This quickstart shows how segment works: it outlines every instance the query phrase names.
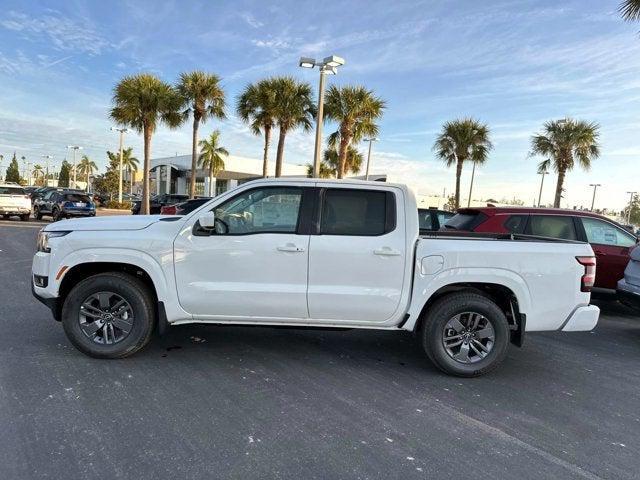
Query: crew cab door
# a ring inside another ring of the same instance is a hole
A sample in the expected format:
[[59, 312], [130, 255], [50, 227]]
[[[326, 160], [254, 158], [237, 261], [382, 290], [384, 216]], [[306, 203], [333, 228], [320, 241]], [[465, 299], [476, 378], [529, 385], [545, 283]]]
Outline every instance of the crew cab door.
[[314, 321], [381, 323], [394, 318], [402, 297], [407, 257], [404, 208], [404, 200], [400, 189], [396, 194], [389, 190], [372, 187], [349, 186], [345, 189], [337, 185], [320, 189], [319, 222], [317, 235], [312, 235], [310, 242], [308, 300], [310, 318]]
[[596, 218], [586, 217], [578, 217], [584, 229], [586, 240], [590, 243], [595, 254], [597, 263], [596, 270], [596, 277], [594, 286], [600, 288], [615, 289], [618, 281], [624, 277], [624, 271], [630, 259], [630, 251], [636, 244], [636, 237], [611, 223]]
[[216, 219], [216, 229], [209, 231], [203, 230], [195, 218], [185, 226], [174, 242], [175, 274], [179, 301], [183, 309], [198, 318], [205, 319], [240, 320], [255, 316], [265, 321], [272, 319], [299, 319], [308, 317], [306, 294], [309, 245], [309, 233], [304, 231], [307, 205], [313, 206], [306, 197], [311, 188], [284, 185], [247, 188], [232, 196], [222, 199], [213, 209]]

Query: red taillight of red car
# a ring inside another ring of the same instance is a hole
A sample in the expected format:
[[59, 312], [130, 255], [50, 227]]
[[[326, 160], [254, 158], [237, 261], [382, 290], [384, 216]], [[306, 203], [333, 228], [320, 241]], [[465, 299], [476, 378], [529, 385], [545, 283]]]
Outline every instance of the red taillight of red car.
[[596, 271], [596, 258], [592, 256], [580, 256], [575, 258], [580, 264], [584, 266], [584, 273], [581, 278], [581, 292], [591, 292], [593, 286], [595, 281]]
[[160, 212], [163, 215], [175, 215], [176, 213], [176, 206], [174, 205], [169, 205], [165, 206], [162, 206]]

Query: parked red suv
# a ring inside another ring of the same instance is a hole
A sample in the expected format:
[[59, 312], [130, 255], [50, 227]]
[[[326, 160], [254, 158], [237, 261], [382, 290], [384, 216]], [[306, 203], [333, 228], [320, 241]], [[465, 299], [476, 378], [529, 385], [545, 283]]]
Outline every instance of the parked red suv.
[[595, 213], [573, 210], [538, 208], [484, 207], [480, 208], [463, 208], [445, 224], [445, 228], [465, 231], [499, 233], [517, 233], [589, 242], [597, 257], [597, 268], [595, 288], [615, 289], [618, 281], [624, 277], [624, 270], [630, 258], [630, 251], [639, 242], [637, 238], [617, 223]]

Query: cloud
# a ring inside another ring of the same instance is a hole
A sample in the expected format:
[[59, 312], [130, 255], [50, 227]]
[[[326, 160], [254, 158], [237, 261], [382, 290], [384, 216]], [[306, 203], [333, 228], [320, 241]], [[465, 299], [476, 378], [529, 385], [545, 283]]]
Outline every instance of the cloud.
[[244, 13], [240, 14], [240, 17], [251, 27], [256, 29], [261, 27], [265, 24], [255, 18], [252, 14], [248, 13]]
[[98, 55], [110, 47], [110, 43], [98, 33], [86, 22], [77, 22], [72, 19], [53, 12], [39, 17], [30, 16], [24, 13], [14, 11], [10, 11], [4, 19], [0, 21], [0, 26], [8, 30], [20, 33], [30, 39], [45, 39], [49, 41], [59, 50], [71, 51]]

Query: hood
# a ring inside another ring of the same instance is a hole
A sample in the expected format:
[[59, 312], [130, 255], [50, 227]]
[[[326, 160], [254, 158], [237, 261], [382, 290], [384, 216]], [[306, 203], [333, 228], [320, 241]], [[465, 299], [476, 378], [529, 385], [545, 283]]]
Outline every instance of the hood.
[[140, 230], [146, 228], [152, 224], [157, 222], [161, 219], [173, 218], [166, 215], [114, 215], [112, 216], [106, 216], [87, 218], [80, 218], [64, 220], [47, 225], [44, 231], [125, 231]]

